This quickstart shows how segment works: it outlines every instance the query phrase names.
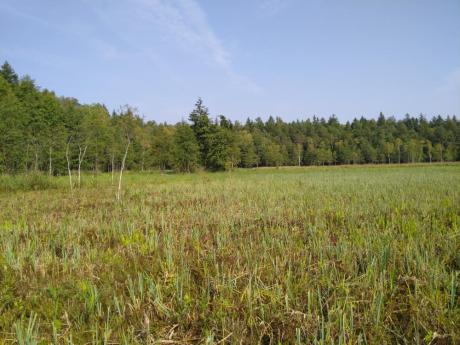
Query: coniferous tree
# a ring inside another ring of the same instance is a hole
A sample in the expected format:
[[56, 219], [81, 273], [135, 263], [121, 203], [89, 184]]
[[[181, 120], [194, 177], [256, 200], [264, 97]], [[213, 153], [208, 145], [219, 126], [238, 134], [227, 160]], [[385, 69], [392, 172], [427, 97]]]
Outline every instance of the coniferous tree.
[[192, 123], [191, 128], [192, 128], [199, 146], [200, 152], [200, 163], [208, 168], [208, 164], [207, 160], [209, 156], [210, 145], [209, 141], [212, 128], [212, 124], [209, 117], [209, 113], [208, 109], [204, 106], [201, 98], [199, 98], [195, 105], [195, 109], [190, 113], [189, 117], [189, 121]]
[[292, 165], [328, 165], [333, 164], [438, 162], [459, 160], [460, 127], [457, 118], [437, 116], [429, 120], [423, 115], [414, 118], [407, 114], [400, 120], [380, 114], [376, 120], [361, 118], [342, 124], [334, 115], [327, 119], [318, 117], [286, 123], [281, 118], [271, 116], [264, 122], [259, 116], [254, 120], [249, 119], [243, 124], [231, 121], [221, 114], [212, 122], [208, 111], [200, 98], [189, 116], [190, 124], [182, 123], [171, 125], [144, 121], [133, 108], [127, 106], [110, 114], [102, 104], [85, 105], [72, 98], [59, 98], [52, 92], [37, 86], [34, 80], [27, 76], [20, 78], [6, 61], [0, 69], [0, 173], [18, 173], [33, 170], [54, 174], [74, 174], [79, 177], [82, 170], [114, 172], [123, 168], [137, 170], [158, 169], [163, 170], [173, 168], [179, 171], [192, 171], [200, 166], [210, 170], [224, 170], [240, 167]]
[[12, 85], [17, 85], [19, 80], [18, 76], [14, 70], [11, 66], [6, 60], [1, 67], [0, 70], [0, 75], [3, 77], [5, 81]]

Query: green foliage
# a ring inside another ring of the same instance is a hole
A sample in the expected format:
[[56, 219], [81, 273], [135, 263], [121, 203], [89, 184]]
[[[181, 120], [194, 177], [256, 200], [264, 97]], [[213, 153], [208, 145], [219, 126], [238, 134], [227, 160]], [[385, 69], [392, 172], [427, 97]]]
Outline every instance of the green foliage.
[[227, 128], [214, 126], [206, 138], [209, 148], [206, 157], [207, 168], [214, 170], [227, 170], [231, 168], [236, 167], [239, 162], [240, 153], [237, 145], [235, 136], [233, 132]]
[[[52, 92], [37, 86], [34, 80], [27, 76], [19, 78], [10, 65], [6, 62], [0, 70], [0, 173], [14, 174], [41, 171], [53, 175], [63, 175], [73, 171], [91, 171], [96, 174], [120, 169], [127, 145], [129, 150], [126, 160], [126, 169], [140, 171], [157, 169], [164, 170], [192, 171], [200, 166], [211, 171], [229, 170], [240, 167], [299, 165], [325, 165], [371, 163], [408, 163], [457, 161], [460, 157], [460, 126], [456, 117], [435, 117], [429, 121], [422, 116], [414, 117], [407, 115], [398, 121], [381, 113], [377, 120], [360, 118], [342, 125], [334, 114], [328, 119], [316, 118], [285, 123], [280, 117], [269, 117], [265, 122], [260, 118], [248, 119], [244, 125], [238, 122], [232, 122], [222, 114], [211, 120], [210, 112], [199, 98], [188, 118], [189, 123], [161, 124], [144, 120], [135, 109], [127, 105], [110, 114], [104, 105], [98, 104], [85, 105], [72, 98], [59, 98]], [[184, 132], [183, 125], [190, 126], [199, 150], [198, 160], [193, 153], [191, 159], [184, 159], [187, 151], [195, 152], [195, 147], [188, 149], [184, 146], [190, 131]]]
[[184, 123], [177, 125], [176, 130], [174, 137], [173, 165], [176, 170], [180, 172], [193, 172], [197, 168], [199, 159], [199, 146], [195, 137], [193, 131], [187, 124]]
[[240, 157], [241, 166], [246, 168], [253, 167], [258, 165], [260, 161], [259, 157], [256, 152], [256, 148], [254, 142], [252, 134], [248, 130], [244, 130], [237, 133], [237, 137], [234, 139], [239, 147]]
[[17, 98], [11, 85], [0, 75], [0, 172], [14, 172], [22, 169], [25, 159], [26, 154], [24, 146], [21, 143], [25, 129], [24, 117], [25, 113], [24, 108]]
[[0, 192], [30, 191], [34, 191], [52, 189], [59, 187], [59, 183], [54, 179], [40, 172], [31, 172], [29, 173], [15, 176], [7, 175], [0, 175]]
[[150, 136], [152, 139], [150, 155], [151, 159], [149, 162], [151, 164], [150, 167], [157, 167], [161, 170], [165, 170], [172, 167], [173, 164], [175, 144], [174, 143], [174, 136], [176, 128], [171, 126], [165, 125], [156, 126], [153, 124], [151, 124], [150, 132]]
[[18, 76], [10, 65], [6, 60], [1, 67], [0, 70], [0, 76], [4, 78], [4, 80], [8, 82], [10, 85], [14, 86], [18, 84]]
[[36, 338], [36, 323], [37, 315], [32, 312], [27, 325], [25, 328], [22, 321], [17, 321], [15, 324], [15, 330], [16, 338], [18, 345], [38, 345], [38, 342]]
[[212, 129], [212, 125], [209, 118], [209, 114], [208, 109], [204, 106], [201, 98], [199, 98], [195, 105], [195, 109], [191, 112], [189, 116], [189, 120], [192, 124], [191, 126], [198, 142], [200, 151], [200, 160], [202, 165], [206, 166], [210, 148], [209, 136]]

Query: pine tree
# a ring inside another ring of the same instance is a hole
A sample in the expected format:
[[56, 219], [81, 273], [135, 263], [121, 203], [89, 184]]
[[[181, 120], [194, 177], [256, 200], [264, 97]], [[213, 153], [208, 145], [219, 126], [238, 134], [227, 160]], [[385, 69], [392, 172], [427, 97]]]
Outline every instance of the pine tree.
[[11, 66], [7, 61], [5, 61], [0, 70], [0, 74], [9, 84], [13, 85], [17, 85], [19, 80], [17, 75], [14, 70]]
[[195, 133], [196, 139], [199, 145], [200, 152], [200, 156], [201, 164], [208, 167], [207, 159], [209, 155], [210, 145], [209, 140], [209, 136], [211, 132], [213, 126], [209, 118], [209, 113], [208, 109], [204, 106], [201, 98], [199, 98], [195, 105], [195, 109], [189, 114], [189, 119], [192, 123], [191, 127]]

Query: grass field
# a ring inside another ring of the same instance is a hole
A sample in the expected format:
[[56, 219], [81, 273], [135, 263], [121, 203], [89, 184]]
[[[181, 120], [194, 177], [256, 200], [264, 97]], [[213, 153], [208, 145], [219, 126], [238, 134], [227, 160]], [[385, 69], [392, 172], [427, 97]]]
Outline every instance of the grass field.
[[185, 175], [150, 173], [126, 175], [122, 201], [117, 203], [110, 175], [83, 175], [83, 187], [70, 193], [65, 176], [39, 182], [36, 191], [21, 191], [20, 177], [2, 177], [3, 191], [0, 195], [0, 344], [188, 344], [460, 344], [460, 165], [324, 167], [243, 170], [225, 173], [204, 173]]

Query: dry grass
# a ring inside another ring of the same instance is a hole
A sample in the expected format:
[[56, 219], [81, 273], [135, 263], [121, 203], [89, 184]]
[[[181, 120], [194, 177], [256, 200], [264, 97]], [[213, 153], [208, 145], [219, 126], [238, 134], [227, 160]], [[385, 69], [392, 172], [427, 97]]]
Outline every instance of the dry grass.
[[66, 178], [55, 178], [52, 190], [0, 193], [0, 343], [37, 344], [184, 344], [188, 343], [225, 344], [353, 344], [438, 343], [442, 340], [453, 344], [460, 343], [459, 271], [460, 267], [460, 165], [412, 166], [248, 170], [225, 173], [185, 175], [128, 174], [122, 203], [117, 203], [109, 175], [83, 176], [84, 187], [71, 193], [66, 189]]

